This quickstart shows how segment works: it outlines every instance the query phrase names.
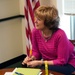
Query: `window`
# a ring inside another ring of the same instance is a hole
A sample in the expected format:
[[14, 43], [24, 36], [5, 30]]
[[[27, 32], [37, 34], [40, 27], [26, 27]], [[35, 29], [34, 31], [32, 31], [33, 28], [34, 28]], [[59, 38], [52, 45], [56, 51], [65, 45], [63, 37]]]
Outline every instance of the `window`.
[[69, 39], [73, 39], [74, 41], [75, 37], [75, 32], [74, 34], [75, 30], [75, 24], [74, 26], [75, 22], [75, 15], [74, 17], [75, 13], [75, 0], [57, 0], [57, 7], [59, 11], [60, 19], [60, 28], [62, 28], [66, 33]]
[[70, 15], [74, 15], [75, 13], [75, 0], [63, 0], [64, 13], [65, 14]]
[[75, 0], [64, 0], [63, 4], [64, 2], [63, 6], [64, 4], [64, 13], [65, 15], [69, 15], [70, 17], [70, 31], [71, 39], [73, 39], [74, 41], [75, 37], [75, 32], [74, 34], [75, 30]]

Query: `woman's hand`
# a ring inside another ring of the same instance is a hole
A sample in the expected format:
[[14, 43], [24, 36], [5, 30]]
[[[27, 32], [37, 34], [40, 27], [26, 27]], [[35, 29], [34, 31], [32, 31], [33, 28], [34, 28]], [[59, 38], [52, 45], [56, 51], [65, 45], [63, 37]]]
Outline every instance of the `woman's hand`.
[[27, 62], [27, 66], [30, 67], [34, 67], [42, 65], [44, 63], [42, 61], [34, 60], [33, 61]]
[[31, 61], [32, 59], [32, 58], [28, 56], [23, 60], [22, 65], [27, 64], [27, 62]]

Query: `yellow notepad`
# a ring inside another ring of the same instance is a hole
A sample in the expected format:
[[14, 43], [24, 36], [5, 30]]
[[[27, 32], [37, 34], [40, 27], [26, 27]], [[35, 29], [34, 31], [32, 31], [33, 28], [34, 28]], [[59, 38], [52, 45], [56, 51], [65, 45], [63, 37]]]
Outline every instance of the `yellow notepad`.
[[16, 72], [20, 73], [24, 75], [38, 75], [41, 70], [40, 69], [28, 68], [17, 68], [14, 72], [12, 75], [19, 75], [15, 73]]

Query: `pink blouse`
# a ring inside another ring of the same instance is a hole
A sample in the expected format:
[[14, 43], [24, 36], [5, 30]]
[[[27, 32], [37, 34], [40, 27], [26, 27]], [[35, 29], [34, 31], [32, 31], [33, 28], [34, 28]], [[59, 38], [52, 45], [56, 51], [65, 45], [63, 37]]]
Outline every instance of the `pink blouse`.
[[68, 63], [69, 64], [70, 64], [75, 67], [75, 55], [74, 48], [73, 44], [69, 41], [65, 33], [62, 29], [59, 28], [56, 32], [54, 32], [50, 38], [46, 40], [44, 38], [42, 35], [41, 31], [36, 29], [35, 27], [32, 32], [32, 51], [33, 49], [32, 54], [37, 58], [35, 59], [39, 59], [43, 58], [45, 60], [53, 60], [54, 65], [63, 65]]

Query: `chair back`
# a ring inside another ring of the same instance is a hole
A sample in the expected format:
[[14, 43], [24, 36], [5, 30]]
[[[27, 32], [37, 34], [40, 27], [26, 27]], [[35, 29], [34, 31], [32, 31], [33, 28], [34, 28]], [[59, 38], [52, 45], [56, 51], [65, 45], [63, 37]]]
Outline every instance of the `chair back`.
[[[70, 40], [74, 46], [74, 52], [75, 50], [75, 40]], [[75, 75], [75, 71], [71, 74], [74, 75]]]
[[70, 40], [74, 46], [75, 46], [75, 40]]

